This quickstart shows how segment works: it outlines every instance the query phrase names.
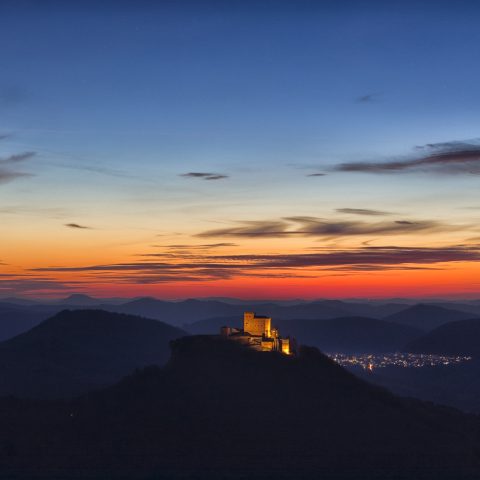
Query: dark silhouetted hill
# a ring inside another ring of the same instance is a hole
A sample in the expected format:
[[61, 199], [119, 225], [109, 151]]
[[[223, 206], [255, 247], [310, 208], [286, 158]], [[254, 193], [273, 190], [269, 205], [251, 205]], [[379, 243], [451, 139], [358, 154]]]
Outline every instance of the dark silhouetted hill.
[[95, 307], [97, 308], [103, 305], [119, 305], [127, 303], [133, 300], [132, 299], [124, 298], [95, 298], [88, 295], [83, 294], [79, 293], [74, 293], [65, 298], [57, 300], [55, 304], [61, 305], [65, 307], [77, 307], [75, 308], [84, 307]]
[[147, 297], [135, 300], [116, 307], [111, 307], [112, 310], [124, 313], [140, 315], [159, 320], [172, 325], [181, 326], [186, 323], [190, 323], [196, 320], [217, 316], [232, 315], [236, 314], [240, 315], [243, 311], [242, 306], [226, 304], [221, 302], [213, 301], [187, 300], [179, 302], [169, 302]]
[[441, 366], [417, 368], [406, 368], [395, 366], [376, 369], [372, 372], [367, 372], [361, 369], [355, 369], [355, 374], [371, 382], [387, 388], [396, 394], [420, 399], [454, 407], [467, 412], [480, 413], [480, 385], [478, 381], [480, 374], [480, 363], [477, 359], [456, 365], [449, 364]]
[[437, 327], [446, 323], [460, 320], [464, 320], [473, 317], [470, 313], [454, 310], [427, 304], [418, 304], [387, 317], [383, 319], [389, 321], [399, 324], [408, 325], [426, 331], [430, 331]]
[[442, 302], [444, 303], [438, 302], [432, 303], [432, 305], [440, 306], [441, 307], [458, 311], [469, 313], [471, 318], [480, 317], [480, 304], [474, 301], [470, 303], [456, 302]]
[[480, 359], [480, 318], [450, 322], [435, 329], [421, 337], [409, 343], [405, 348], [406, 351], [417, 353], [430, 353], [444, 355], [458, 355], [463, 356], [467, 355]]
[[198, 321], [187, 325], [183, 325], [185, 330], [192, 334], [199, 335], [214, 335], [219, 333], [222, 326], [228, 326], [238, 328], [243, 328], [243, 315], [237, 315], [235, 316], [210, 318]]
[[85, 307], [98, 305], [102, 303], [101, 300], [99, 300], [84, 294], [72, 294], [66, 298], [61, 299], [56, 303], [67, 306], [69, 305], [76, 306], [81, 306]]
[[73, 395], [106, 385], [112, 384], [135, 369], [149, 365], [162, 365], [169, 359], [169, 344], [170, 340], [183, 336], [185, 332], [155, 320], [95, 310], [77, 310], [61, 312], [25, 333], [0, 344], [0, 395], [11, 395], [34, 397], [57, 397]]
[[303, 348], [298, 359], [279, 354], [256, 352], [219, 337], [186, 337], [174, 342], [172, 358], [165, 368], [149, 367], [127, 378], [117, 385], [75, 400], [51, 402], [20, 401], [12, 399], [0, 399], [0, 464], [4, 473], [18, 479], [33, 474], [47, 478], [85, 477], [112, 478], [166, 478], [225, 479], [233, 478], [350, 479], [452, 479], [474, 478], [479, 472], [479, 423], [478, 418], [417, 401], [402, 399], [362, 381], [335, 364], [315, 349]]
[[271, 316], [274, 320], [303, 318], [304, 319], [328, 319], [349, 316], [367, 316], [375, 318], [380, 318], [406, 308], [406, 305], [396, 304], [376, 305], [328, 300], [290, 305], [270, 303], [236, 304], [210, 300], [186, 300], [178, 302], [171, 302], [163, 301], [152, 298], [142, 298], [117, 306], [101, 307], [109, 310], [145, 316], [157, 319], [173, 325], [183, 326], [198, 321], [221, 317], [230, 317], [237, 316], [242, 320], [244, 311], [254, 311], [260, 314]]
[[[228, 303], [211, 300], [187, 300], [175, 302], [158, 300], [153, 298], [139, 298], [134, 300], [113, 298], [109, 299], [97, 299], [81, 294], [75, 294], [53, 303], [22, 304], [0, 303], [0, 339], [10, 338], [9, 327], [2, 332], [2, 320], [16, 323], [15, 333], [26, 331], [32, 325], [22, 326], [22, 318], [30, 318], [38, 323], [65, 309], [78, 309], [91, 308], [152, 318], [174, 326], [182, 327], [199, 321], [222, 317], [237, 317], [241, 320], [244, 311], [254, 311], [260, 314], [271, 316], [274, 321], [299, 319], [312, 320], [322, 320], [343, 317], [364, 317], [388, 320], [420, 328], [423, 322], [431, 323], [431, 317], [436, 326], [443, 310], [431, 311], [421, 308], [411, 311], [407, 304], [395, 303], [378, 304], [333, 300], [325, 300], [295, 304], [255, 303]], [[452, 321], [472, 317], [464, 313], [457, 313], [453, 316], [451, 312], [445, 317], [445, 321]], [[399, 315], [397, 322], [392, 314]]]
[[38, 311], [18, 305], [6, 303], [0, 303], [0, 342], [9, 339], [32, 328], [40, 323], [48, 317], [48, 315]]
[[[405, 351], [416, 353], [425, 353], [452, 356], [472, 356], [472, 360], [456, 364], [451, 364], [433, 367], [415, 368], [388, 367], [378, 369], [366, 376], [370, 381], [386, 387], [398, 394], [411, 396], [452, 406], [470, 412], [480, 413], [480, 384], [477, 380], [480, 376], [480, 319], [471, 319], [447, 323], [410, 342], [404, 347]], [[355, 371], [359, 375], [365, 378], [365, 372]]]
[[344, 317], [320, 321], [304, 320], [285, 320], [277, 322], [282, 335], [289, 335], [295, 337], [299, 343], [314, 346], [324, 351], [331, 352], [356, 353], [365, 352], [371, 353], [390, 352], [398, 351], [407, 343], [420, 336], [422, 331], [412, 327], [370, 318], [360, 317]]
[[365, 303], [335, 300], [322, 300], [314, 302], [282, 307], [268, 314], [277, 319], [312, 319], [316, 320], [321, 319], [328, 319], [351, 316], [361, 316], [373, 318], [381, 318], [391, 314], [396, 313], [408, 307], [403, 304], [390, 303], [377, 305], [366, 302]]

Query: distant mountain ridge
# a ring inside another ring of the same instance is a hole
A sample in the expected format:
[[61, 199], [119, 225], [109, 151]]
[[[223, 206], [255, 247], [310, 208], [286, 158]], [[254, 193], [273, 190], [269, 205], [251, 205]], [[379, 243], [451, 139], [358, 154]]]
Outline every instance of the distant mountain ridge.
[[164, 301], [149, 297], [130, 299], [97, 299], [81, 294], [73, 294], [59, 302], [35, 303], [21, 301], [14, 303], [0, 302], [0, 341], [7, 339], [28, 329], [64, 309], [78, 309], [91, 308], [152, 318], [174, 326], [182, 328], [195, 322], [221, 317], [237, 317], [241, 319], [244, 311], [249, 310], [271, 316], [275, 321], [300, 319], [311, 320], [323, 320], [346, 317], [366, 317], [376, 319], [382, 319], [426, 330], [433, 328], [439, 324], [472, 317], [477, 308], [480, 316], [480, 306], [459, 304], [462, 310], [455, 311], [436, 305], [412, 305], [401, 303], [348, 302], [336, 300], [322, 300], [291, 305], [287, 303], [227, 303], [216, 300], [199, 300], [193, 299], [178, 301]]
[[49, 315], [27, 308], [21, 305], [8, 303], [0, 303], [0, 342], [6, 340], [31, 329], [49, 316]]
[[390, 305], [372, 305], [328, 300], [292, 305], [279, 305], [272, 303], [251, 305], [226, 303], [211, 300], [207, 301], [190, 299], [179, 302], [169, 302], [148, 298], [134, 300], [117, 307], [106, 307], [107, 309], [120, 312], [145, 315], [151, 318], [156, 318], [171, 324], [182, 326], [200, 320], [217, 317], [242, 316], [244, 311], [250, 310], [270, 316], [275, 319], [293, 319], [297, 318], [312, 319], [328, 319], [355, 315], [370, 316], [377, 318], [402, 310], [406, 306], [400, 304]]
[[315, 322], [311, 320], [284, 320], [277, 323], [282, 334], [294, 336], [301, 344], [314, 346], [325, 352], [352, 353], [382, 353], [400, 351], [405, 344], [421, 336], [422, 331], [413, 327], [366, 317], [343, 317]]
[[480, 318], [473, 319], [463, 320], [447, 323], [412, 341], [404, 348], [408, 351], [418, 353], [429, 353], [443, 355], [473, 356], [480, 361]]
[[404, 325], [412, 326], [423, 330], [428, 331], [450, 322], [472, 318], [472, 314], [466, 312], [455, 310], [433, 305], [421, 304], [417, 304], [394, 314], [388, 316], [384, 318], [385, 320]]
[[0, 395], [14, 395], [30, 397], [57, 397], [70, 396], [113, 383], [134, 370], [149, 365], [162, 365], [169, 359], [169, 341], [187, 334], [183, 331], [158, 321], [139, 317], [96, 310], [66, 310], [55, 315], [29, 331], [0, 344]]

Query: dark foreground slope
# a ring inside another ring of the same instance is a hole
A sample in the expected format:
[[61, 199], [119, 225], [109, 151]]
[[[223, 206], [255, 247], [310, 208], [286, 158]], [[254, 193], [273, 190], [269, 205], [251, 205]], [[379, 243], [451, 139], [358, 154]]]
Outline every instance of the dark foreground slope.
[[173, 339], [183, 336], [185, 332], [155, 320], [95, 310], [78, 310], [61, 312], [25, 333], [0, 344], [0, 395], [10, 395], [49, 398], [75, 395], [86, 391], [115, 383], [135, 369], [154, 364], [159, 365], [166, 363], [170, 355], [169, 342]]
[[415, 397], [420, 399], [454, 407], [464, 411], [480, 414], [480, 384], [478, 380], [480, 376], [480, 362], [476, 359], [456, 365], [448, 365], [418, 368], [406, 368], [394, 366], [375, 369], [372, 373], [361, 369], [354, 369], [355, 374], [371, 382], [385, 387], [398, 395]]
[[298, 358], [252, 351], [221, 338], [196, 336], [174, 341], [172, 359], [166, 368], [151, 367], [136, 373], [115, 386], [76, 400], [43, 403], [0, 399], [0, 463], [4, 477], [15, 474], [17, 478], [39, 475], [63, 478], [70, 476], [108, 478], [296, 478], [385, 479], [389, 478], [432, 479], [477, 478], [479, 461], [478, 420], [454, 411], [411, 400], [400, 399], [351, 375], [313, 348], [304, 348]]

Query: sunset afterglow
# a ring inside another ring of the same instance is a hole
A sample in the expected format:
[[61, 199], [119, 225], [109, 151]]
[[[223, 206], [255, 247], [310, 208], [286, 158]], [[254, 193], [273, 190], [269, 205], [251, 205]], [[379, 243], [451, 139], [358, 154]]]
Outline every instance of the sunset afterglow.
[[[476, 19], [465, 9], [456, 11], [408, 6], [393, 12], [373, 2], [362, 11], [309, 6], [308, 14], [289, 3], [276, 9], [274, 23], [263, 9], [253, 13], [242, 8], [204, 10], [195, 21], [188, 11], [167, 2], [155, 8], [100, 10], [87, 17], [81, 10], [58, 9], [54, 16], [37, 6], [18, 16], [5, 9], [0, 34], [5, 50], [0, 81], [0, 297], [60, 297], [76, 292], [105, 297], [155, 296], [161, 298], [211, 297], [268, 298], [412, 297], [439, 296], [452, 298], [473, 297], [480, 291], [480, 203], [478, 199], [480, 166], [478, 66], [474, 60], [480, 35]], [[457, 57], [446, 67], [444, 54], [457, 46]], [[11, 44], [9, 40], [20, 27], [31, 32]], [[31, 61], [21, 61], [27, 50]], [[385, 36], [386, 19], [391, 35]]]

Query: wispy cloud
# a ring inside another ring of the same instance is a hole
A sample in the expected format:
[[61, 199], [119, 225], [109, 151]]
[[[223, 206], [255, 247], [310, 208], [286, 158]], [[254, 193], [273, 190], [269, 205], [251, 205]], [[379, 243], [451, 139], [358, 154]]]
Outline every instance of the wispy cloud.
[[233, 247], [238, 245], [234, 243], [224, 242], [220, 243], [202, 244], [191, 245], [187, 244], [173, 244], [161, 246], [160, 247], [177, 250], [181, 250], [184, 249], [188, 250], [199, 249], [213, 249], [227, 247]]
[[455, 246], [432, 248], [402, 247], [393, 246], [375, 247], [369, 246], [346, 250], [335, 250], [321, 249], [313, 253], [273, 254], [212, 255], [200, 253], [194, 257], [189, 254], [179, 254], [173, 257], [169, 254], [145, 254], [146, 261], [125, 263], [68, 267], [70, 266], [33, 268], [32, 272], [48, 272], [52, 273], [75, 272], [81, 275], [87, 274], [89, 279], [106, 283], [112, 282], [123, 283], [154, 283], [192, 281], [204, 281], [226, 279], [241, 276], [293, 277], [332, 272], [359, 272], [383, 270], [443, 269], [448, 264], [467, 261], [480, 262], [480, 246]]
[[381, 216], [392, 215], [392, 213], [384, 211], [371, 209], [349, 208], [338, 208], [340, 209], [336, 209], [336, 212], [345, 214], [349, 214], [367, 216]]
[[250, 221], [242, 222], [237, 226], [210, 230], [197, 234], [198, 237], [277, 237], [296, 234], [297, 232], [289, 230], [290, 225], [288, 222], [281, 220], [274, 220], [270, 221]]
[[69, 215], [68, 211], [63, 208], [59, 207], [46, 207], [27, 205], [9, 205], [0, 207], [0, 215], [21, 215], [44, 216], [54, 218], [63, 218]]
[[63, 282], [47, 277], [35, 275], [16, 275], [4, 274], [0, 276], [0, 294], [3, 295], [30, 294], [43, 295], [54, 294], [57, 292], [79, 291], [83, 285], [82, 282], [75, 281], [69, 282]]
[[0, 157], [0, 163], [1, 165], [12, 164], [22, 162], [31, 159], [37, 153], [33, 152], [25, 152], [23, 153], [10, 155], [6, 157]]
[[187, 178], [197, 178], [207, 180], [219, 180], [229, 178], [229, 176], [227, 175], [215, 173], [205, 172], [187, 172], [189, 173], [180, 174], [179, 176]]
[[368, 235], [392, 235], [407, 234], [417, 232], [435, 232], [457, 230], [463, 226], [451, 225], [431, 220], [405, 220], [370, 222], [360, 221], [337, 221], [305, 216], [295, 216], [277, 220], [240, 222], [238, 226], [209, 230], [196, 235], [200, 237], [277, 237], [292, 236], [333, 237]]
[[378, 99], [379, 94], [377, 93], [370, 93], [358, 97], [355, 99], [357, 103], [371, 103], [377, 101]]
[[63, 226], [73, 229], [90, 229], [92, 228], [84, 225], [83, 225], [75, 223], [68, 223]]
[[308, 174], [305, 176], [310, 177], [322, 177], [328, 175], [325, 173], [310, 173], [312, 174]]
[[31, 174], [22, 172], [12, 171], [5, 169], [0, 169], [0, 184], [7, 183], [16, 179], [24, 177], [32, 177], [33, 175]]
[[110, 168], [90, 165], [84, 164], [71, 164], [55, 162], [48, 162], [48, 164], [57, 167], [66, 169], [84, 171], [104, 175], [115, 177], [124, 178], [140, 178], [124, 171]]
[[340, 164], [333, 169], [344, 172], [356, 172], [365, 173], [388, 174], [407, 172], [424, 172], [438, 174], [480, 174], [480, 144], [477, 142], [460, 142], [455, 141], [449, 142], [430, 144], [422, 146], [416, 148], [417, 153], [409, 158], [382, 162], [353, 162]]
[[20, 163], [30, 159], [35, 155], [35, 152], [25, 152], [18, 154], [14, 154], [4, 157], [0, 157], [0, 184], [7, 183], [19, 178], [25, 177], [29, 177], [34, 176], [30, 173], [13, 170], [10, 166], [14, 164]]

